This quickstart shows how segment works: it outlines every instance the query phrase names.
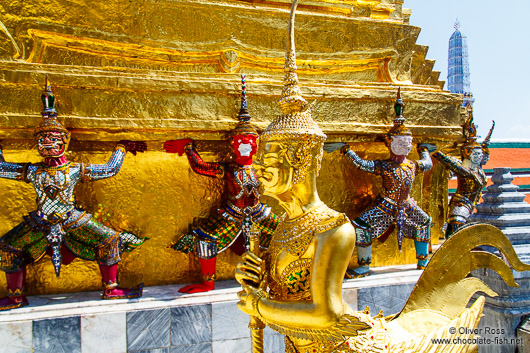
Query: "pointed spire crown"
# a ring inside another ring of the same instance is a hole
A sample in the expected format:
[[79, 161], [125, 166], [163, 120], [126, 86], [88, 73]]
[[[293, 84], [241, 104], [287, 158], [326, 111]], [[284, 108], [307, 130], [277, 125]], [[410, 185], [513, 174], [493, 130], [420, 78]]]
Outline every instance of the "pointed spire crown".
[[474, 122], [473, 107], [471, 103], [467, 104], [466, 109], [468, 114], [468, 118], [464, 124], [463, 129], [463, 134], [465, 141], [463, 147], [464, 150], [468, 149], [467, 150], [475, 148], [481, 148], [481, 145], [477, 141], [478, 136], [477, 135], [477, 127]]
[[491, 141], [491, 137], [495, 126], [495, 121], [492, 121], [492, 125], [486, 137], [481, 144], [481, 146], [484, 152], [485, 153], [489, 154], [489, 145]]
[[43, 120], [35, 130], [35, 135], [44, 132], [48, 131], [53, 132], [60, 132], [68, 135], [68, 131], [57, 119], [57, 111], [55, 110], [55, 106], [56, 98], [52, 90], [52, 86], [48, 79], [48, 75], [46, 75], [45, 82], [45, 86], [41, 98], [43, 105], [43, 109], [41, 113]]
[[277, 117], [267, 128], [262, 136], [263, 139], [274, 140], [296, 140], [300, 138], [313, 141], [316, 143], [324, 143], [326, 136], [316, 122], [312, 119], [311, 112], [311, 106], [301, 95], [297, 73], [295, 46], [295, 13], [299, 0], [294, 0], [291, 8], [287, 39], [286, 49], [284, 85], [282, 91], [282, 95], [277, 103], [281, 109], [283, 114]]
[[461, 147], [461, 153], [464, 159], [469, 157], [473, 149], [481, 148], [484, 153], [489, 154], [489, 146], [491, 138], [495, 125], [495, 121], [492, 121], [492, 125], [486, 137], [482, 143], [478, 143], [477, 127], [474, 122], [473, 109], [472, 102], [467, 102], [466, 109], [468, 114], [468, 118], [463, 126], [463, 135], [465, 140], [463, 145]]
[[302, 97], [297, 74], [294, 31], [295, 13], [299, 0], [294, 0], [291, 9], [288, 31], [286, 50], [285, 69], [285, 75], [283, 83], [282, 95], [277, 103], [281, 109], [283, 114], [279, 115], [266, 129], [261, 138], [263, 142], [273, 142], [282, 143], [288, 151], [290, 164], [294, 169], [293, 179], [294, 185], [303, 182], [310, 171], [315, 170], [317, 174], [320, 169], [323, 151], [322, 149], [326, 136], [311, 116], [311, 105]]
[[242, 86], [241, 99], [241, 104], [240, 111], [238, 115], [238, 119], [240, 120], [249, 121], [251, 117], [249, 114], [248, 109], [246, 93], [246, 75], [242, 74], [241, 77]]
[[55, 109], [55, 96], [51, 88], [51, 84], [48, 79], [48, 75], [46, 75], [45, 80], [45, 84], [43, 92], [41, 96], [41, 98], [43, 105], [42, 116], [46, 115], [57, 114], [57, 113]]
[[394, 110], [396, 115], [393, 121], [393, 127], [389, 130], [388, 135], [393, 136], [408, 136], [412, 135], [411, 131], [405, 125], [405, 118], [403, 115], [405, 105], [401, 97], [400, 90], [400, 86], [398, 89], [396, 101], [394, 105]]
[[246, 77], [243, 73], [241, 76], [242, 89], [241, 94], [241, 103], [240, 110], [238, 116], [239, 121], [235, 128], [231, 131], [230, 135], [233, 136], [241, 135], [245, 135], [249, 134], [258, 136], [258, 131], [256, 127], [252, 124], [250, 122], [251, 117], [248, 111], [247, 99], [246, 94]]
[[310, 108], [308, 103], [302, 96], [299, 86], [299, 82], [297, 74], [296, 56], [295, 49], [295, 30], [294, 26], [295, 20], [295, 12], [299, 1], [295, 0], [292, 5], [287, 36], [286, 55], [284, 69], [285, 74], [283, 82], [282, 96], [277, 103], [284, 114], [288, 114], [299, 113]]

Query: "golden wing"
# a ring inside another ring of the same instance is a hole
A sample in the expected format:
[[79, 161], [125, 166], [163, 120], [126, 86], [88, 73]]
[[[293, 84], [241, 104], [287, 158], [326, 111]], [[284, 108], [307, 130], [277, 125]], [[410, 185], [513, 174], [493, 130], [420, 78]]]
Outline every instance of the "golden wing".
[[344, 341], [348, 337], [357, 335], [359, 331], [371, 328], [369, 324], [361, 321], [356, 317], [345, 313], [335, 325], [322, 329], [310, 329], [298, 327], [290, 327], [275, 323], [262, 319], [270, 328], [282, 334], [292, 337], [319, 342], [331, 342]]
[[408, 300], [403, 309], [396, 317], [420, 309], [428, 309], [441, 312], [450, 317], [455, 317], [462, 313], [474, 293], [481, 291], [491, 296], [498, 295], [478, 278], [466, 277], [473, 270], [481, 268], [487, 268], [495, 270], [507, 284], [513, 287], [518, 286], [514, 279], [511, 269], [502, 259], [491, 253], [475, 249], [479, 247], [485, 245], [497, 248], [512, 267], [518, 271], [530, 270], [530, 265], [521, 262], [507, 237], [496, 227], [486, 224], [475, 224], [462, 228], [446, 241], [434, 255], [415, 286]]

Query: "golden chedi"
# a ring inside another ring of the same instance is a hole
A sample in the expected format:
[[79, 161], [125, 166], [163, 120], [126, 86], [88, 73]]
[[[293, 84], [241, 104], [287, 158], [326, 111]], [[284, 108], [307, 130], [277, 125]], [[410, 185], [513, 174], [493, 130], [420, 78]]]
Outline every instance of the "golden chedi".
[[[82, 185], [76, 190], [77, 202], [107, 226], [119, 230], [127, 229], [150, 238], [141, 251], [125, 255], [120, 270], [122, 285], [130, 286], [143, 281], [147, 286], [200, 281], [200, 263], [186, 254], [176, 254], [166, 246], [177, 234], [186, 233], [220, 205], [224, 182], [201, 176], [195, 177], [185, 157], [176, 158], [163, 152], [163, 141], [188, 137], [194, 139], [205, 161], [230, 161], [229, 133], [237, 124], [240, 88], [238, 82], [240, 73], [246, 72], [252, 121], [262, 130], [270, 123], [269, 115], [281, 93], [285, 52], [285, 25], [289, 16], [290, 2], [285, 0], [260, 1], [222, 0], [212, 2], [181, 0], [159, 2], [118, 0], [98, 2], [55, 0], [51, 2], [32, 0], [0, 0], [0, 89], [0, 140], [11, 161], [40, 162], [30, 128], [40, 123], [39, 103], [32, 98], [41, 93], [41, 83], [46, 72], [54, 83], [61, 123], [73, 134], [66, 157], [79, 162], [104, 163], [115, 142], [123, 139], [147, 141], [148, 151], [142, 155], [130, 156], [119, 175], [109, 181]], [[427, 47], [416, 43], [420, 28], [409, 25], [410, 12], [402, 0], [341, 1], [325, 0], [307, 0], [299, 8], [298, 74], [305, 84], [301, 89], [305, 98], [314, 102], [313, 117], [331, 142], [352, 141], [352, 149], [363, 152], [362, 158], [376, 159], [385, 157], [388, 151], [382, 142], [374, 143], [375, 137], [386, 132], [393, 122], [388, 119], [398, 85], [408, 105], [407, 122], [415, 139], [435, 144], [446, 153], [453, 140], [459, 137], [465, 117], [459, 112], [463, 97], [445, 91], [431, 60], [426, 59]], [[318, 185], [321, 199], [353, 219], [371, 202], [379, 190], [376, 178], [354, 170], [344, 161], [337, 163], [336, 156], [324, 155]], [[56, 278], [48, 258], [28, 270], [29, 295], [100, 289], [97, 266], [76, 260], [63, 268], [64, 277], [60, 282]], [[433, 171], [414, 181], [413, 196], [433, 219], [433, 243], [441, 235], [442, 217], [447, 206], [447, 171], [436, 166]], [[0, 215], [0, 233], [4, 234], [17, 224], [19, 216], [32, 210], [32, 189], [22, 183], [13, 185], [7, 181], [0, 181], [3, 199]], [[398, 242], [388, 241], [384, 244], [374, 244], [373, 266], [415, 263], [414, 247], [405, 244], [402, 253], [395, 257]], [[217, 259], [218, 280], [233, 278], [237, 256], [224, 252]], [[6, 295], [3, 277], [0, 281], [0, 297]], [[279, 207], [262, 198], [277, 213]]]
[[[266, 194], [276, 199], [285, 212], [265, 253], [246, 252], [237, 267], [236, 278], [242, 285], [238, 307], [252, 317], [252, 323], [260, 322], [285, 335], [286, 353], [331, 352], [425, 352], [437, 349], [442, 352], [465, 352], [476, 351], [476, 345], [472, 344], [473, 329], [477, 327], [485, 300], [480, 296], [468, 310], [465, 306], [473, 294], [479, 290], [490, 295], [496, 294], [477, 278], [465, 278], [469, 272], [477, 268], [486, 267], [495, 269], [509, 285], [516, 286], [511, 270], [502, 260], [490, 253], [472, 250], [481, 244], [495, 245], [502, 252], [515, 269], [527, 271], [530, 267], [519, 260], [509, 241], [500, 230], [488, 225], [476, 225], [465, 228], [449, 239], [435, 255], [418, 282], [402, 312], [394, 317], [370, 316], [368, 312], [353, 312], [342, 299], [342, 282], [355, 242], [355, 230], [345, 215], [329, 208], [319, 197], [316, 180], [320, 167], [323, 143], [326, 137], [311, 116], [311, 108], [300, 94], [296, 72], [294, 38], [294, 16], [298, 0], [292, 6], [287, 47], [284, 88], [279, 104], [283, 112], [265, 129], [255, 162], [255, 167]], [[263, 352], [262, 336], [253, 332], [263, 329], [258, 325], [250, 325], [253, 331], [252, 352]], [[439, 345], [432, 339], [460, 340], [464, 344]], [[464, 328], [454, 332], [451, 327]]]

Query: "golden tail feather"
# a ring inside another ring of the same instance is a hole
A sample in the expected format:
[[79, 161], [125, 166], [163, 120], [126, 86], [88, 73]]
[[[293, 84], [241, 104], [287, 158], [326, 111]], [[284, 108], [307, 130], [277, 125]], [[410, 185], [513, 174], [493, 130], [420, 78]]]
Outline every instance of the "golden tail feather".
[[[457, 317], [447, 322], [436, 329], [410, 340], [406, 340], [392, 344], [390, 348], [391, 352], [399, 352], [436, 353], [434, 352], [453, 353], [476, 352], [478, 345], [468, 343], [475, 337], [474, 330], [478, 327], [485, 301], [484, 297], [480, 296], [470, 308], [466, 309]], [[414, 313], [404, 314], [402, 320], [402, 325], [419, 321], [428, 314], [421, 311]]]

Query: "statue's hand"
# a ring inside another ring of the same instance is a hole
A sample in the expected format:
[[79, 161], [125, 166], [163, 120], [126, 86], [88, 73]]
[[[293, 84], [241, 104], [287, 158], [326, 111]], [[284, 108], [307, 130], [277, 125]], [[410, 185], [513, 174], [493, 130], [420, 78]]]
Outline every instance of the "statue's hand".
[[251, 316], [260, 316], [258, 309], [258, 301], [262, 298], [267, 296], [263, 290], [247, 286], [243, 286], [243, 290], [237, 294], [240, 301], [237, 304], [238, 308], [242, 311], [246, 313]]
[[186, 138], [185, 139], [171, 140], [166, 141], [164, 144], [164, 150], [168, 153], [177, 153], [180, 157], [184, 152], [184, 147], [189, 144], [191, 144], [194, 142], [192, 139]]
[[239, 262], [236, 267], [235, 278], [243, 287], [247, 286], [252, 287], [256, 289], [259, 288], [261, 283], [264, 276], [264, 267], [263, 260], [258, 257], [250, 252], [245, 252], [242, 256]]
[[429, 151], [429, 153], [435, 152], [437, 150], [437, 146], [435, 144], [425, 143], [421, 143], [417, 145], [417, 147], [418, 151], [427, 150]]
[[346, 146], [346, 143], [340, 142], [335, 142], [333, 143], [325, 143], [323, 148], [327, 153], [331, 153], [337, 150], [339, 150], [343, 147]]
[[127, 151], [132, 153], [134, 156], [138, 152], [145, 152], [147, 149], [146, 143], [142, 141], [141, 141], [122, 140], [118, 142], [119, 145], [123, 145]]

